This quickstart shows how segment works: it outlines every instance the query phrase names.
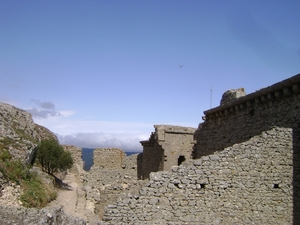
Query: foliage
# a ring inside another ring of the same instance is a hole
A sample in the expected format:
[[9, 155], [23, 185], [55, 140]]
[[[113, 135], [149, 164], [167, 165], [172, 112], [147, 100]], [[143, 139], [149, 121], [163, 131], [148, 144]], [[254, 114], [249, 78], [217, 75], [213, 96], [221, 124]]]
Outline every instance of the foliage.
[[23, 193], [20, 199], [25, 207], [36, 207], [40, 208], [45, 206], [50, 201], [56, 198], [56, 192], [52, 190], [44, 183], [39, 178], [36, 173], [30, 171], [30, 168], [21, 163], [20, 160], [13, 160], [11, 155], [10, 155], [9, 151], [0, 149], [0, 170], [6, 179], [16, 183], [22, 187]]
[[40, 142], [40, 144], [36, 147], [37, 159], [41, 165], [44, 172], [46, 172], [52, 176], [54, 172], [61, 171], [71, 168], [73, 164], [73, 159], [70, 152], [64, 151], [63, 147], [54, 139], [47, 139], [49, 140], [44, 140]]
[[25, 207], [35, 207], [40, 208], [46, 206], [48, 202], [55, 199], [57, 195], [58, 194], [54, 191], [53, 191], [37, 177], [34, 177], [34, 179], [26, 180], [24, 181], [23, 186], [24, 190], [22, 195], [20, 199]]
[[0, 160], [4, 162], [9, 161], [12, 157], [9, 152], [8, 150], [0, 150]]

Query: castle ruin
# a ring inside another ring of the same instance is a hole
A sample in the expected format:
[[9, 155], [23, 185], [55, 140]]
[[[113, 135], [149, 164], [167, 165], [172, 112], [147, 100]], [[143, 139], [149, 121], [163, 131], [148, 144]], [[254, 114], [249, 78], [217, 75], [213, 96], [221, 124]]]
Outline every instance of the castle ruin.
[[[139, 191], [139, 195], [127, 195], [106, 207], [103, 219], [109, 223], [170, 224], [292, 224], [299, 224], [300, 218], [300, 126], [300, 74], [255, 92], [225, 103], [215, 108], [205, 111], [205, 121], [200, 124], [194, 134], [195, 145], [190, 150], [193, 160], [189, 160], [178, 165], [173, 159], [173, 166], [168, 170], [161, 165], [167, 148], [161, 147], [165, 152], [159, 156], [160, 163], [156, 164], [158, 172], [149, 171], [149, 183]], [[155, 138], [161, 131], [150, 137], [149, 142], [142, 142], [145, 151], [152, 151], [146, 147], [154, 139], [153, 145], [159, 145], [159, 139]], [[177, 154], [174, 159], [178, 158]]]
[[155, 131], [150, 136], [149, 140], [143, 141], [140, 142], [143, 147], [143, 152], [140, 156], [140, 161], [141, 162], [137, 163], [142, 165], [138, 167], [138, 177], [144, 179], [149, 178], [149, 173], [165, 170], [169, 170], [171, 166], [178, 165], [187, 160], [191, 159], [192, 147], [194, 144], [193, 139], [193, 135], [196, 129], [188, 127], [165, 125], [154, 125]]

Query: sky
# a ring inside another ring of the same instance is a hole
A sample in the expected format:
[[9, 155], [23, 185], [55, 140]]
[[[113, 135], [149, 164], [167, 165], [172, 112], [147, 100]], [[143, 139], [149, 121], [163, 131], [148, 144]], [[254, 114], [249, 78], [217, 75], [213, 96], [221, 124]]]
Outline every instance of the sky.
[[196, 127], [202, 122], [203, 111], [219, 105], [223, 93], [228, 89], [244, 88], [247, 94], [251, 93], [300, 73], [300, 0], [294, 0], [221, 0], [86, 0], [53, 0], [49, 1], [31, 0], [0, 0], [0, 102], [8, 103], [31, 113], [35, 122], [49, 129], [58, 136], [60, 143], [92, 148], [99, 147], [117, 147], [127, 151], [142, 151], [141, 140], [147, 140], [154, 129], [153, 124], [163, 124]]

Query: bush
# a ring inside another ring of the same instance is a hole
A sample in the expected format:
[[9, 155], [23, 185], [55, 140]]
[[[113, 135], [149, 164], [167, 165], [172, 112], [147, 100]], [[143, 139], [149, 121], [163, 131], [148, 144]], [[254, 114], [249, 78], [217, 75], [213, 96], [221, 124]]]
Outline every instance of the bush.
[[0, 160], [4, 162], [9, 161], [12, 157], [8, 150], [1, 150], [0, 148]]
[[66, 152], [63, 148], [56, 140], [52, 139], [47, 139], [49, 140], [43, 140], [36, 148], [36, 157], [40, 164], [41, 164], [43, 171], [51, 175], [55, 172], [60, 171], [58, 170], [63, 171], [72, 167], [73, 165], [73, 159], [70, 152]]
[[40, 208], [45, 206], [50, 201], [56, 198], [57, 193], [50, 188], [44, 183], [40, 180], [36, 173], [30, 171], [29, 167], [21, 163], [20, 160], [13, 160], [11, 155], [10, 155], [9, 151], [0, 151], [0, 170], [6, 179], [16, 183], [22, 187], [23, 193], [20, 199], [25, 207], [35, 207]]
[[55, 191], [53, 191], [37, 177], [33, 177], [33, 178], [29, 180], [25, 180], [23, 184], [23, 190], [24, 188], [23, 194], [22, 194], [20, 199], [25, 207], [35, 207], [40, 208], [46, 206], [48, 202], [49, 202], [55, 199], [57, 194]]

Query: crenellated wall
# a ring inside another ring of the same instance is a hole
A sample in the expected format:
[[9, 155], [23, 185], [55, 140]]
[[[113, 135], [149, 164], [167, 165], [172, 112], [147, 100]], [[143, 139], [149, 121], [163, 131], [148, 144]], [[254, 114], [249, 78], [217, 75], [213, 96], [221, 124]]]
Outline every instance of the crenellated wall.
[[140, 142], [143, 147], [143, 153], [140, 157], [142, 161], [141, 166], [137, 168], [143, 170], [138, 172], [139, 178], [145, 179], [149, 177], [149, 173], [164, 170], [169, 170], [172, 166], [181, 164], [182, 162], [191, 158], [191, 154], [193, 143], [193, 135], [196, 129], [194, 128], [178, 126], [166, 125], [154, 125], [155, 131], [150, 136], [149, 140]]

